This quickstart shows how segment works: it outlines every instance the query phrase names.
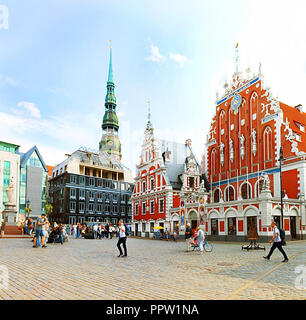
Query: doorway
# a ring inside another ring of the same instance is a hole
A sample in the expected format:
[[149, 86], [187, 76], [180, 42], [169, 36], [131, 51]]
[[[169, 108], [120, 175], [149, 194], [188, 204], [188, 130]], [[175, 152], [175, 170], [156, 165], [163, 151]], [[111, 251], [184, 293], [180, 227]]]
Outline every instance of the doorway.
[[218, 235], [218, 219], [211, 219], [211, 235]]
[[[164, 223], [160, 223], [160, 227], [164, 228]], [[160, 229], [162, 236], [164, 233], [164, 229]]]
[[135, 236], [138, 236], [138, 223], [135, 223]]
[[257, 216], [249, 216], [251, 217], [247, 217], [247, 235], [249, 232], [250, 227], [251, 227], [257, 231]]
[[291, 237], [292, 239], [296, 239], [296, 218], [297, 217], [294, 216], [290, 217], [290, 229]]

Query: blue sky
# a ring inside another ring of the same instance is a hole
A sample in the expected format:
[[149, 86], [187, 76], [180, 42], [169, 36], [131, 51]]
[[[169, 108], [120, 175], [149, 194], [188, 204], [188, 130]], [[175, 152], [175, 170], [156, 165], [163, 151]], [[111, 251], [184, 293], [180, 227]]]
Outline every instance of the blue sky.
[[305, 5], [303, 1], [255, 1], [157, 0], [153, 1], [111, 0], [0, 0], [0, 5], [8, 8], [8, 28], [0, 28], [0, 139], [21, 145], [22, 152], [36, 144], [47, 164], [54, 165], [65, 159], [65, 153], [70, 153], [82, 146], [98, 149], [101, 132], [109, 57], [109, 40], [112, 39], [114, 76], [124, 163], [135, 172], [135, 166], [138, 162], [147, 116], [147, 100], [150, 99], [153, 126], [157, 137], [182, 142], [191, 137], [198, 159], [203, 153], [210, 122], [215, 112], [216, 91], [222, 93], [222, 85], [227, 77], [228, 81], [234, 70], [234, 46], [239, 41], [241, 69], [249, 65], [257, 73], [259, 60], [262, 64], [262, 70], [273, 92], [282, 101], [290, 105], [306, 102], [305, 88], [306, 80], [305, 40], [306, 28], [304, 20]]

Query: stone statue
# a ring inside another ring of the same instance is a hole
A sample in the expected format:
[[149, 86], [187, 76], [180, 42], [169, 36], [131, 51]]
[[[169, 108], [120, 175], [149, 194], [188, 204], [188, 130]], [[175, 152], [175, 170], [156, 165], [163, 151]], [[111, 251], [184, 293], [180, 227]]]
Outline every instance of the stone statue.
[[14, 196], [15, 186], [12, 178], [10, 181], [10, 183], [6, 190], [7, 196], [8, 199], [7, 204], [11, 205], [15, 205], [15, 201]]
[[270, 190], [270, 180], [267, 173], [266, 172], [263, 176], [263, 180], [262, 191], [265, 190]]

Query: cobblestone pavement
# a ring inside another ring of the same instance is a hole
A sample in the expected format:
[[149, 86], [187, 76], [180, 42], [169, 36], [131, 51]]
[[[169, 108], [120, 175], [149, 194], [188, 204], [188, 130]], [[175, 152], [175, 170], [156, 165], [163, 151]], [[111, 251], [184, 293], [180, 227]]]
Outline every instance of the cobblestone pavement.
[[[185, 242], [170, 242], [155, 240], [129, 238], [127, 242], [128, 250], [128, 258], [118, 258], [117, 239], [99, 240], [71, 239], [63, 245], [50, 243], [47, 248], [32, 248], [32, 242], [28, 239], [0, 239], [0, 267], [8, 268], [9, 276], [8, 288], [0, 288], [0, 299], [28, 300], [47, 299], [83, 300], [88, 299], [140, 300], [191, 299], [195, 300], [218, 299], [278, 299], [306, 299], [306, 290], [296, 288], [297, 278], [296, 267], [304, 265], [304, 279], [306, 283], [306, 241], [291, 242], [284, 248], [290, 260], [286, 263], [281, 263], [282, 257], [277, 249], [269, 262], [261, 258], [268, 252], [260, 251], [242, 251], [240, 243], [226, 243], [214, 242], [214, 251], [200, 255], [196, 252], [186, 252]], [[269, 251], [271, 245], [265, 244]]]

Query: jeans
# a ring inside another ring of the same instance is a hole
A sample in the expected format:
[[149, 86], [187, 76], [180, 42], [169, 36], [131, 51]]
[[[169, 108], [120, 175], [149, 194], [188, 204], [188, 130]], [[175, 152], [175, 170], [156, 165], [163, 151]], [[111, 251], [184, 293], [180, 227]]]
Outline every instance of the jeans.
[[127, 238], [125, 237], [121, 237], [123, 238], [119, 238], [117, 245], [118, 249], [119, 249], [120, 255], [123, 255], [121, 247], [121, 243], [123, 245], [124, 253], [125, 257], [127, 254], [126, 242]]
[[269, 260], [271, 256], [276, 248], [278, 248], [279, 251], [283, 254], [284, 258], [285, 259], [287, 260], [288, 258], [284, 250], [283, 250], [281, 242], [273, 242], [273, 244], [267, 257]]

